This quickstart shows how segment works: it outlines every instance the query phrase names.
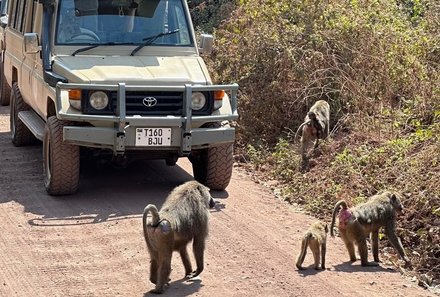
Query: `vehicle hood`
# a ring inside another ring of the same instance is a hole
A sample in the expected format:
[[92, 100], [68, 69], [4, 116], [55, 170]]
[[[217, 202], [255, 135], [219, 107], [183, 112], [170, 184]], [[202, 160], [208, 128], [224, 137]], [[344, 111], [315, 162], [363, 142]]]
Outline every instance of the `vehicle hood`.
[[210, 80], [206, 67], [202, 59], [194, 56], [188, 57], [161, 57], [141, 56], [125, 57], [103, 56], [58, 56], [54, 59], [52, 68], [54, 72], [66, 78], [70, 83], [95, 83], [116, 84], [122, 82], [127, 84], [158, 85], [207, 84]]

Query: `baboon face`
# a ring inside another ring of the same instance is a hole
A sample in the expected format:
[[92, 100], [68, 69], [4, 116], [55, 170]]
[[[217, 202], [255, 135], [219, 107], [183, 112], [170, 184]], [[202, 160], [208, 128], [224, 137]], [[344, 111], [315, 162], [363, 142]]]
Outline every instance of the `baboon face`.
[[210, 189], [207, 187], [201, 184], [200, 184], [198, 188], [202, 196], [206, 198], [206, 202], [207, 208], [214, 208], [215, 206], [215, 201], [212, 197], [210, 193]]
[[403, 215], [404, 213], [404, 209], [400, 199], [394, 192], [392, 195], [391, 193], [390, 199], [391, 205], [392, 205], [394, 209], [398, 216], [399, 215]]

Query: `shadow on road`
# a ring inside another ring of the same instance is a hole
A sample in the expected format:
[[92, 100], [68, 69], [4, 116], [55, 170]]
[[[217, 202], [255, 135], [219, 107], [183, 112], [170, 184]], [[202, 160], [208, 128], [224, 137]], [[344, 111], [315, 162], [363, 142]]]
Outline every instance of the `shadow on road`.
[[8, 117], [9, 119], [10, 107], [11, 106], [0, 106], [0, 115], [4, 115]]
[[[171, 297], [180, 296], [189, 296], [199, 291], [202, 286], [203, 288], [203, 284], [202, 284], [200, 279], [190, 280], [189, 280], [185, 278], [183, 279], [182, 279], [171, 282], [165, 291], [161, 296], [173, 296]], [[150, 292], [146, 292], [143, 296], [145, 297], [152, 296], [156, 296], [158, 295]]]
[[[78, 193], [68, 196], [54, 197], [47, 194], [44, 188], [42, 162], [42, 146], [40, 142], [35, 145], [23, 147], [16, 147], [12, 145], [9, 132], [0, 132], [0, 204], [14, 201], [24, 206], [24, 212], [34, 214], [34, 218], [29, 220], [29, 224], [39, 226], [66, 226], [98, 223], [113, 220], [121, 220], [136, 217], [141, 217], [145, 205], [152, 203], [160, 207], [166, 197], [173, 188], [193, 178], [188, 172], [178, 165], [174, 166], [168, 166], [161, 160], [135, 162], [124, 168], [115, 168], [111, 166], [95, 166], [86, 160], [81, 161], [80, 183]], [[218, 200], [228, 196], [227, 192], [213, 191], [212, 196]], [[218, 203], [215, 211], [222, 210], [222, 204]]]
[[373, 273], [378, 272], [386, 272], [384, 271], [391, 272], [396, 272], [395, 270], [380, 266], [373, 266], [365, 267], [360, 265], [360, 261], [354, 262], [355, 263], [348, 261], [337, 265], [333, 265], [333, 266], [336, 271], [341, 271], [350, 273], [355, 272], [369, 272]]

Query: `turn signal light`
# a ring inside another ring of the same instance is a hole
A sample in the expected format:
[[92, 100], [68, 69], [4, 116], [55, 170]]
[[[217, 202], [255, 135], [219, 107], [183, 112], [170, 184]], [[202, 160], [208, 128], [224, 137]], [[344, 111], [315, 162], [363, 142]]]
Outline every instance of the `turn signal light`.
[[225, 91], [223, 90], [218, 90], [214, 91], [214, 110], [217, 110], [221, 108], [223, 103], [223, 99], [226, 95]]
[[82, 94], [80, 89], [73, 89], [68, 91], [69, 101], [70, 105], [74, 108], [78, 110], [82, 109], [81, 108], [81, 98]]
[[214, 99], [217, 100], [222, 100], [225, 95], [225, 91], [223, 90], [218, 90], [214, 91]]
[[81, 100], [81, 90], [77, 89], [73, 89], [68, 91], [70, 101], [71, 100]]

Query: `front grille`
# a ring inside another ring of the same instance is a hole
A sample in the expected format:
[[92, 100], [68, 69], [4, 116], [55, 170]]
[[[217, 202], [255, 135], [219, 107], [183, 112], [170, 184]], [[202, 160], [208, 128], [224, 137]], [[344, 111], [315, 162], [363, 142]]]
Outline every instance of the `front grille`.
[[[183, 93], [179, 92], [149, 92], [147, 93], [143, 92], [128, 91], [126, 94], [126, 113], [128, 116], [139, 115], [148, 115], [152, 116], [157, 115], [176, 115], [174, 116], [182, 115], [183, 105]], [[154, 97], [157, 101], [156, 105], [148, 107], [143, 104], [143, 99], [147, 97]], [[112, 91], [111, 96], [111, 109], [116, 111], [117, 101], [117, 93]]]
[[[165, 116], [169, 115], [174, 116], [181, 116], [183, 113], [183, 104], [184, 92], [174, 92], [158, 91], [154, 92], [136, 91], [126, 91], [126, 116], [132, 116], [136, 115], [143, 116]], [[83, 112], [87, 114], [93, 114], [106, 115], [115, 114], [117, 109], [117, 92], [107, 92], [110, 102], [109, 106], [103, 110], [96, 110], [90, 106], [88, 98], [89, 96], [89, 91], [85, 91], [82, 102]], [[193, 115], [208, 115], [212, 113], [213, 109], [213, 97], [212, 92], [204, 92], [206, 99], [206, 105], [201, 110], [193, 111]], [[146, 97], [151, 97], [156, 99], [156, 104], [153, 106], [146, 106], [142, 103]]]

